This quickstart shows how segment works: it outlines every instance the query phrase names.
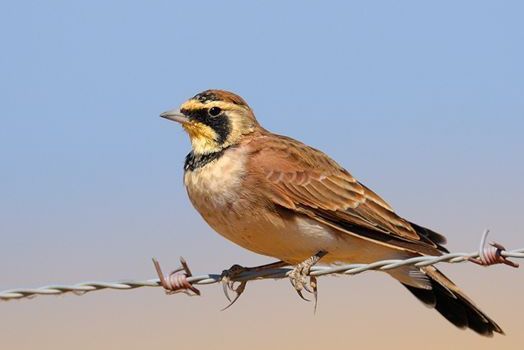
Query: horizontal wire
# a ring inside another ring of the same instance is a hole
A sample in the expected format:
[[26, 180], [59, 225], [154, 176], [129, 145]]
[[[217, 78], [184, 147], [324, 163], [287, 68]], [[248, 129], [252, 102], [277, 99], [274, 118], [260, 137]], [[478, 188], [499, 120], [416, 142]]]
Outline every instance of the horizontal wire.
[[[322, 276], [334, 274], [356, 275], [366, 271], [375, 270], [385, 271], [409, 265], [420, 267], [432, 265], [443, 262], [448, 263], [459, 263], [481, 258], [479, 252], [472, 253], [451, 253], [438, 256], [423, 256], [406, 259], [395, 259], [383, 260], [368, 264], [351, 264], [336, 266], [312, 266], [310, 276]], [[93, 281], [83, 282], [71, 285], [50, 285], [37, 288], [22, 288], [0, 291], [0, 300], [6, 301], [16, 299], [32, 298], [38, 295], [59, 295], [69, 293], [80, 295], [87, 293], [106, 289], [121, 290], [128, 290], [146, 287], [162, 287], [158, 278], [146, 280], [125, 280], [109, 282]], [[255, 271], [247, 271], [241, 273], [231, 279], [238, 282], [265, 279], [285, 279], [292, 270], [291, 266], [287, 267]], [[186, 277], [191, 285], [202, 285], [218, 283], [222, 281], [222, 273]], [[500, 255], [506, 258], [524, 258], [524, 248], [509, 251], [503, 250]]]

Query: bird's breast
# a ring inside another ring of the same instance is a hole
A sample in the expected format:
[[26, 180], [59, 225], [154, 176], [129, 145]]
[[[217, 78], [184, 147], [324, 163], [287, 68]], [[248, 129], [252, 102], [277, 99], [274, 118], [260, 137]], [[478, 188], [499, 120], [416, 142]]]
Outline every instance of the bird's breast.
[[242, 151], [237, 149], [232, 149], [225, 152], [220, 157], [205, 165], [190, 171], [186, 171], [184, 177], [184, 182], [191, 202], [204, 218], [208, 222], [220, 216], [226, 215], [231, 208], [237, 203], [240, 197], [242, 181], [245, 174], [245, 157]]
[[[263, 254], [270, 255], [266, 248], [271, 245], [273, 233], [284, 231], [285, 226], [282, 219], [267, 209], [251, 186], [244, 181], [248, 175], [247, 164], [247, 154], [241, 149], [233, 149], [227, 151], [219, 158], [201, 167], [185, 173], [184, 180], [189, 197], [193, 205], [209, 225], [217, 232], [231, 241], [247, 249]], [[267, 233], [268, 225], [271, 230]]]

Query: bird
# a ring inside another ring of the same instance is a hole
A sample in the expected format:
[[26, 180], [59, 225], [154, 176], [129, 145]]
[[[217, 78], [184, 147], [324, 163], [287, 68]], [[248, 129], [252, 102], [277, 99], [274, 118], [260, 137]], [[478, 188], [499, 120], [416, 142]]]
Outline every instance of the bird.
[[[161, 117], [180, 123], [189, 136], [191, 149], [184, 162], [184, 184], [191, 203], [211, 228], [230, 241], [253, 252], [278, 259], [276, 263], [265, 265], [260, 268], [288, 265], [294, 267], [288, 278], [301, 297], [303, 289], [316, 294], [317, 281], [312, 277], [307, 280], [311, 267], [318, 263], [327, 264], [368, 263], [385, 259], [403, 259], [427, 255], [441, 255], [449, 251], [443, 246], [447, 243], [443, 235], [412, 222], [396, 214], [392, 207], [378, 195], [356, 179], [343, 167], [323, 152], [292, 138], [275, 134], [262, 127], [251, 108], [243, 98], [229, 91], [214, 89], [201, 92], [182, 103], [180, 107], [161, 113]], [[406, 266], [386, 271], [425, 305], [434, 309], [454, 325], [463, 329], [468, 328], [484, 336], [491, 336], [495, 333], [505, 334], [499, 325], [481, 310], [456, 285], [434, 266], [417, 267]], [[235, 265], [229, 274], [244, 270], [240, 265]]]

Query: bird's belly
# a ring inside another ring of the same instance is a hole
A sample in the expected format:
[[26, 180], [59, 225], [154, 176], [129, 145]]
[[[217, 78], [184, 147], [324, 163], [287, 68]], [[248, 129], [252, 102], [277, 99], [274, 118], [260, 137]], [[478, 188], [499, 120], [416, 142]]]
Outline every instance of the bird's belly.
[[309, 219], [288, 221], [275, 217], [270, 218], [261, 216], [257, 217], [242, 217], [230, 217], [226, 225], [217, 225], [214, 229], [226, 238], [243, 247], [257, 253], [269, 256], [292, 263], [297, 263], [304, 260], [320, 251], [324, 251], [333, 252], [338, 249], [343, 242], [335, 235], [318, 224], [313, 222]]
[[[283, 218], [277, 215], [260, 214], [237, 214], [235, 210], [220, 211], [221, 214], [205, 215], [206, 209], [200, 213], [212, 228], [224, 237], [242, 247], [256, 253], [277, 258], [292, 264], [296, 264], [305, 260], [320, 251], [329, 253], [322, 259], [322, 263], [332, 264], [337, 263], [368, 263], [378, 260], [397, 257], [399, 252], [395, 250], [357, 236], [335, 230], [306, 216], [294, 215], [289, 218]], [[235, 208], [234, 204], [229, 208]]]

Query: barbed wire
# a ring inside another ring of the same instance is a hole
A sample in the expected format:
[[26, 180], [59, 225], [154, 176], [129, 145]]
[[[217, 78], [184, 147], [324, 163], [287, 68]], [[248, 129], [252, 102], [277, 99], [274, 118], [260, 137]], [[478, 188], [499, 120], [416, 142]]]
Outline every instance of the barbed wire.
[[[181, 258], [182, 267], [164, 277], [157, 261], [153, 259], [159, 278], [144, 280], [124, 280], [108, 282], [98, 281], [88, 281], [70, 285], [50, 285], [37, 288], [20, 288], [0, 291], [0, 300], [4, 301], [30, 298], [41, 295], [59, 295], [70, 293], [81, 295], [87, 293], [106, 289], [119, 290], [129, 290], [146, 287], [164, 287], [168, 293], [184, 292], [191, 295], [201, 294], [193, 285], [204, 285], [224, 282], [225, 273], [193, 276], [185, 260]], [[468, 253], [450, 253], [439, 256], [422, 256], [405, 259], [395, 259], [383, 260], [368, 264], [349, 264], [337, 266], [312, 266], [309, 275], [316, 277], [334, 274], [355, 275], [368, 271], [375, 270], [385, 271], [409, 265], [421, 267], [443, 263], [451, 263], [472, 262], [486, 266], [503, 263], [513, 267], [519, 266], [507, 258], [524, 258], [524, 248], [507, 250], [501, 245], [493, 242], [486, 246], [486, 241], [489, 231], [486, 230], [483, 234], [479, 251]], [[293, 269], [292, 265], [283, 267], [254, 270], [247, 270], [239, 273], [233, 277], [228, 276], [229, 282], [237, 282], [244, 283], [248, 281], [266, 279], [286, 279]]]

